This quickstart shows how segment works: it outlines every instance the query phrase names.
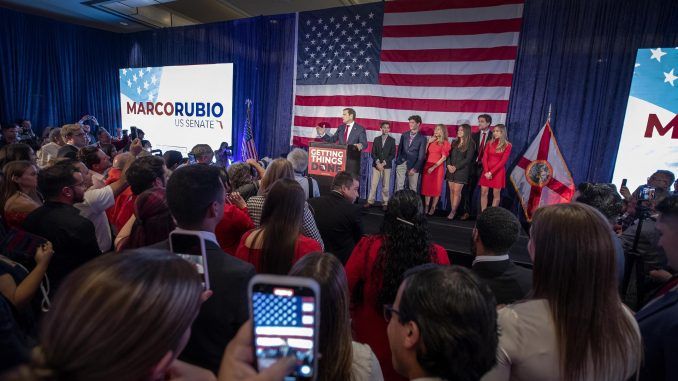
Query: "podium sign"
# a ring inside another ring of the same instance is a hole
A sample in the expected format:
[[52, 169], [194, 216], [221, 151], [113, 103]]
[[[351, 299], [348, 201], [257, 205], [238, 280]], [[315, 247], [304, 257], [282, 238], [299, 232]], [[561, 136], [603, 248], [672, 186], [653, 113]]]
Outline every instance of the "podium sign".
[[317, 145], [311, 144], [309, 147], [309, 162], [308, 171], [309, 175], [334, 177], [338, 173], [345, 170], [347, 161], [346, 148], [345, 146], [330, 145]]

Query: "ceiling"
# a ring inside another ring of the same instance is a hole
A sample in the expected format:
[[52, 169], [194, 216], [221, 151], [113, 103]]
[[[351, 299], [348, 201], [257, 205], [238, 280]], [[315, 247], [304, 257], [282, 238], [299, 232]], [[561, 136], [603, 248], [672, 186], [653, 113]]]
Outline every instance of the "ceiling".
[[128, 33], [158, 28], [199, 24], [265, 15], [281, 14], [374, 2], [380, 0], [87, 0], [0, 0], [0, 6], [31, 14], [119, 33]]

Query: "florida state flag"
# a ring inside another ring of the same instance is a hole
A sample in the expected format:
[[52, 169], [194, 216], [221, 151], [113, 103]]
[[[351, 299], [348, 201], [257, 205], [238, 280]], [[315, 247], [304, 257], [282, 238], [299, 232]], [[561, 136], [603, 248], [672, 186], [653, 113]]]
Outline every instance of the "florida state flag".
[[550, 122], [548, 120], [511, 173], [510, 179], [520, 199], [527, 220], [531, 221], [534, 211], [541, 206], [567, 202], [571, 201], [574, 191], [574, 181], [561, 154], [550, 126]]

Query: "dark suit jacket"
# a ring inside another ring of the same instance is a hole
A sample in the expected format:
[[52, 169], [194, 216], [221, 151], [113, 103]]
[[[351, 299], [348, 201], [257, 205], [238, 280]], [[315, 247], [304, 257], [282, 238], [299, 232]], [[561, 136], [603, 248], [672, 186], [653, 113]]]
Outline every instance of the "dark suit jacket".
[[473, 272], [487, 284], [493, 292], [496, 298], [498, 304], [509, 304], [522, 299], [529, 293], [532, 287], [532, 271], [528, 269], [517, 266], [510, 260], [487, 262], [478, 262], [472, 265]]
[[361, 209], [357, 204], [351, 204], [338, 192], [332, 191], [330, 194], [308, 200], [309, 205], [313, 208], [315, 221], [319, 230], [325, 246], [325, 251], [332, 253], [341, 260], [344, 265], [346, 263], [354, 247], [362, 237], [363, 231]]
[[[478, 167], [482, 167], [482, 158], [480, 155], [485, 152], [480, 153], [480, 131], [471, 133], [472, 140], [474, 141], [476, 149], [474, 159], [472, 160], [472, 164], [476, 164]], [[488, 145], [492, 138], [492, 127], [488, 127], [487, 134], [484, 148], [486, 149]]]
[[419, 131], [413, 139], [411, 144], [408, 145], [409, 137], [409, 131], [402, 133], [398, 149], [397, 156], [396, 165], [399, 165], [407, 161], [407, 170], [414, 168], [418, 172], [420, 172], [423, 166], [426, 152], [427, 140]]
[[48, 201], [41, 207], [30, 213], [22, 224], [24, 230], [42, 237], [50, 241], [53, 245], [54, 253], [47, 270], [47, 275], [50, 282], [50, 293], [52, 296], [65, 277], [80, 266], [101, 254], [96, 238], [94, 225], [91, 221], [81, 216], [79, 210], [68, 204]]
[[644, 354], [644, 362], [640, 371], [640, 380], [656, 381], [665, 380], [678, 380], [678, 291], [673, 290], [640, 311], [635, 316], [639, 325], [643, 340]]
[[325, 141], [326, 142], [351, 145], [360, 143], [363, 147], [362, 150], [367, 149], [368, 142], [367, 141], [366, 132], [365, 128], [358, 124], [354, 122], [353, 128], [352, 128], [348, 137], [348, 141], [345, 140], [344, 137], [346, 126], [345, 124], [341, 124], [333, 135], [327, 134], [321, 138]]
[[385, 168], [392, 168], [392, 162], [395, 156], [396, 150], [396, 146], [395, 139], [390, 136], [387, 137], [385, 143], [383, 143], [383, 135], [376, 137], [373, 143], [371, 157], [372, 155], [373, 162], [372, 166], [376, 168], [376, 161], [386, 161]]
[[[211, 370], [217, 374], [223, 354], [228, 343], [235, 335], [242, 324], [249, 319], [248, 284], [249, 280], [256, 274], [252, 265], [223, 252], [216, 243], [206, 240], [206, 247], [209, 281], [213, 294], [207, 301], [202, 304], [200, 311], [192, 326], [192, 332], [188, 344], [181, 354], [180, 359], [195, 365]], [[167, 240], [149, 247], [169, 250], [169, 244]]]
[[64, 146], [60, 147], [58, 151], [57, 152], [57, 157], [60, 158], [65, 157], [73, 159], [77, 159], [78, 148], [74, 146], [69, 144], [65, 144]]

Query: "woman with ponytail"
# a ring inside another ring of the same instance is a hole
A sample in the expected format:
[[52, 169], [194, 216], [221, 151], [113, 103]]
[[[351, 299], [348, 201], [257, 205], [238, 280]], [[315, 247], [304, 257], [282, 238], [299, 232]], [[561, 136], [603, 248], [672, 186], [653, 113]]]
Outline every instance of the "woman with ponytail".
[[387, 323], [382, 315], [383, 305], [393, 303], [405, 270], [427, 263], [450, 264], [445, 248], [431, 242], [420, 196], [413, 190], [399, 190], [390, 201], [384, 218], [380, 234], [365, 237], [356, 245], [346, 265], [346, 271], [352, 298], [352, 316], [356, 341], [368, 344], [374, 351], [379, 360], [385, 380], [403, 380], [392, 367], [390, 350], [386, 331]]

